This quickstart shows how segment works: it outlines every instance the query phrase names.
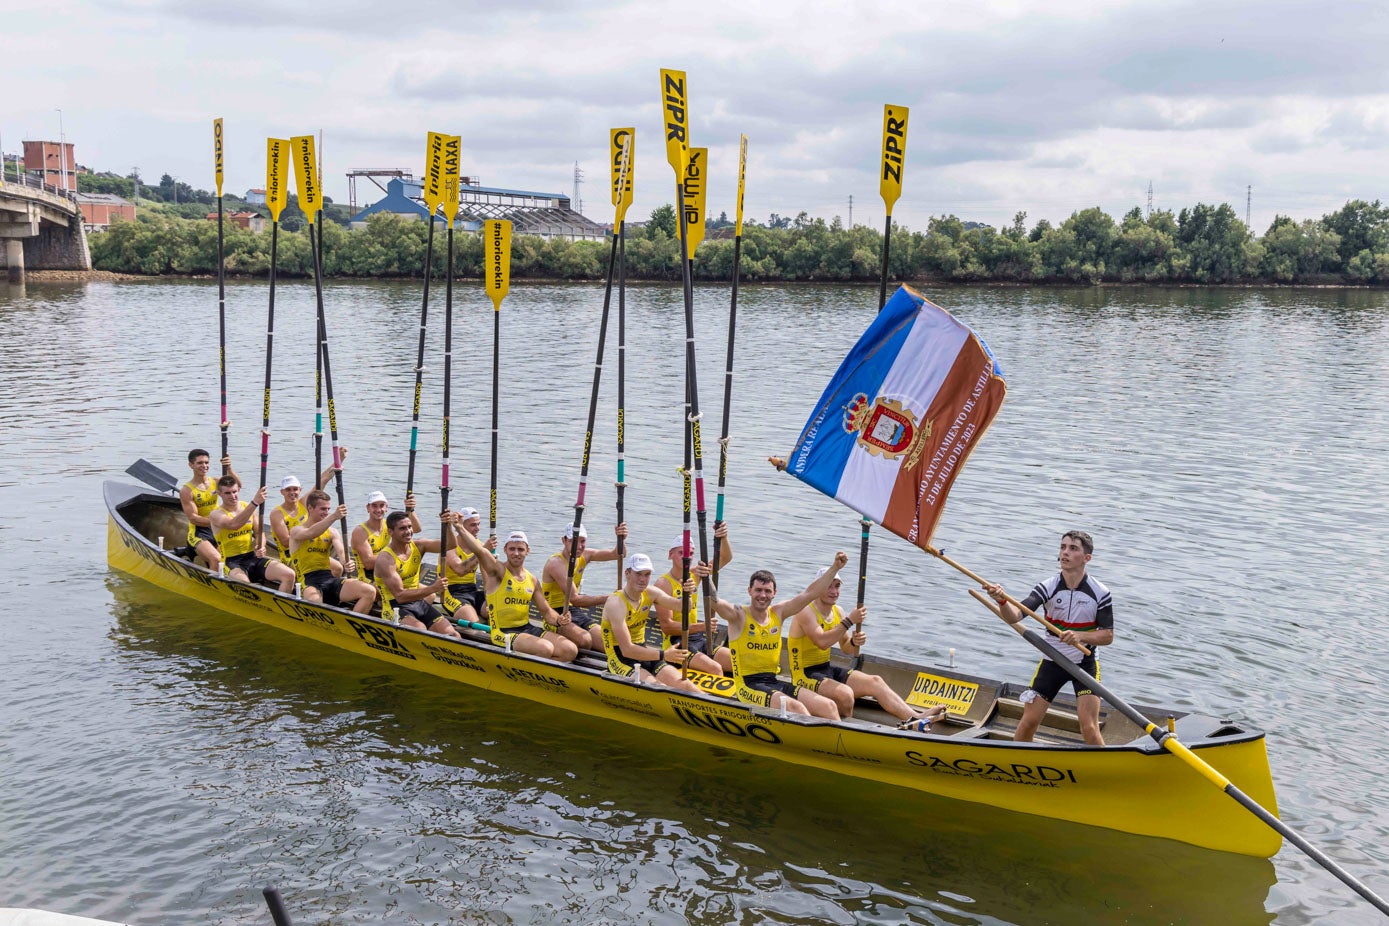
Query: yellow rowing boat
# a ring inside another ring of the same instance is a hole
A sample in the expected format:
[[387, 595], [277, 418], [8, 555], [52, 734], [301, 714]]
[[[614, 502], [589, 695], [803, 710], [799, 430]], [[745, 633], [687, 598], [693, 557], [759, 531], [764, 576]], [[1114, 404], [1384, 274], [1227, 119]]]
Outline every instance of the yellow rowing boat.
[[[1116, 710], [1103, 716], [1104, 748], [1082, 745], [1073, 714], [1059, 699], [1031, 745], [1011, 742], [1021, 687], [945, 669], [870, 657], [862, 668], [882, 675], [915, 704], [947, 704], [953, 720], [924, 733], [902, 731], [870, 701], [860, 701], [853, 718], [832, 722], [751, 707], [730, 699], [730, 682], [707, 677], [703, 694], [678, 693], [610, 675], [598, 662], [566, 665], [502, 650], [474, 631], [458, 641], [222, 578], [164, 548], [185, 536], [186, 522], [175, 498], [132, 485], [107, 481], [103, 489], [108, 510], [108, 563], [114, 568], [227, 613], [268, 624], [317, 641], [453, 681], [671, 735], [915, 791], [1256, 857], [1269, 857], [1279, 850], [1281, 837], [1222, 794]], [[1140, 707], [1143, 714], [1159, 724], [1171, 723], [1181, 740], [1249, 796], [1274, 811], [1275, 797], [1262, 730], [1205, 715]]]

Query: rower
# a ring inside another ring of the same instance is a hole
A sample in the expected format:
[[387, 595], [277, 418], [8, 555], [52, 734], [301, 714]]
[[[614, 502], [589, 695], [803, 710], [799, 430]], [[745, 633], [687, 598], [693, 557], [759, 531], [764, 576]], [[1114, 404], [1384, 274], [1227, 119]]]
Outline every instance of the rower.
[[[216, 482], [209, 477], [210, 457], [208, 450], [194, 449], [188, 452], [188, 464], [194, 476], [180, 488], [180, 504], [188, 521], [187, 546], [192, 549], [195, 556], [201, 556], [213, 572], [220, 574], [222, 570], [222, 557], [218, 550], [208, 516], [220, 502]], [[236, 477], [229, 455], [220, 459], [224, 473]]]
[[251, 503], [241, 502], [239, 498], [240, 481], [233, 473], [218, 478], [217, 485], [220, 504], [209, 513], [209, 521], [219, 548], [224, 557], [229, 579], [257, 584], [267, 580], [277, 583], [279, 591], [287, 594], [292, 591], [295, 581], [295, 572], [285, 564], [265, 558], [264, 536], [259, 531], [258, 507], [265, 501], [266, 489], [263, 485], [257, 491]]
[[307, 497], [305, 523], [295, 525], [289, 530], [291, 558], [298, 577], [303, 586], [302, 596], [305, 600], [337, 607], [349, 605], [358, 613], [367, 614], [378, 596], [373, 584], [354, 578], [343, 578], [332, 569], [335, 557], [339, 564], [345, 558], [341, 535], [334, 523], [347, 517], [347, 505], [331, 508], [331, 497], [320, 488], [310, 492]]
[[[656, 613], [664, 638], [664, 645], [670, 649], [682, 634], [681, 611], [682, 586], [677, 577], [684, 569], [683, 558], [684, 540], [682, 534], [672, 541], [668, 553], [671, 564], [670, 570], [656, 580], [653, 587], [673, 597], [677, 604], [668, 608], [657, 604]], [[730, 650], [724, 645], [714, 649], [712, 657], [705, 653], [705, 634], [702, 621], [699, 617], [699, 593], [697, 589], [691, 594], [689, 607], [690, 625], [686, 648], [694, 655], [689, 668], [712, 675], [726, 675], [732, 672], [732, 658]], [[721, 569], [731, 561], [732, 553], [728, 538], [728, 528], [726, 522], [715, 527], [715, 537], [721, 540], [719, 563]], [[714, 641], [718, 638], [718, 617], [711, 613], [710, 622]]]
[[728, 624], [737, 698], [743, 702], [836, 720], [841, 719], [835, 702], [809, 689], [781, 681], [777, 676], [781, 666], [782, 630], [783, 615], [797, 613], [812, 601], [821, 598], [849, 558], [843, 551], [836, 553], [834, 562], [803, 591], [790, 599], [775, 603], [776, 583], [772, 574], [764, 569], [752, 573], [748, 590], [752, 602], [747, 607], [737, 606], [727, 599], [720, 598], [715, 605]]
[[[431, 603], [430, 597], [445, 592], [446, 584], [442, 574], [428, 587], [420, 584], [424, 552], [439, 553], [441, 541], [414, 537], [414, 519], [404, 511], [395, 511], [385, 518], [385, 524], [389, 539], [386, 545], [375, 557], [374, 582], [382, 602], [381, 613], [383, 619], [395, 621], [406, 627], [425, 629], [444, 636], [461, 637], [448, 618]], [[445, 513], [441, 520], [449, 516]]]
[[[834, 701], [842, 717], [851, 717], [856, 698], [871, 697], [888, 713], [904, 722], [924, 721], [928, 724], [944, 715], [945, 708], [937, 707], [927, 711], [917, 711], [892, 690], [880, 676], [831, 665], [829, 647], [838, 644], [843, 651], [856, 656], [865, 640], [862, 630], [858, 629], [867, 611], [863, 604], [846, 616], [838, 604], [843, 581], [836, 576], [826, 590], [792, 618], [788, 635], [792, 681], [798, 687], [809, 689]], [[816, 575], [820, 579], [828, 570], [822, 567]]]
[[477, 559], [484, 583], [492, 641], [498, 645], [524, 653], [553, 659], [560, 662], [572, 662], [578, 654], [578, 646], [574, 641], [554, 631], [537, 627], [530, 622], [530, 610], [533, 605], [547, 624], [558, 627], [561, 618], [546, 601], [537, 578], [524, 567], [530, 549], [527, 535], [520, 531], [513, 531], [503, 544], [504, 559], [500, 560], [476, 537], [465, 530], [457, 533], [465, 550]]
[[[302, 488], [299, 479], [292, 474], [282, 478], [280, 489], [283, 501], [271, 509], [269, 516], [270, 526], [277, 545], [279, 560], [287, 565], [294, 566], [290, 557], [291, 543], [290, 533], [292, 528], [304, 522], [307, 514], [304, 502], [300, 498]], [[330, 464], [320, 475], [315, 489], [324, 489], [334, 475], [334, 467]], [[341, 575], [342, 569], [340, 561], [334, 561], [334, 575]], [[341, 448], [342, 456], [345, 460], [346, 448]]]
[[[619, 556], [618, 545], [611, 549], [590, 550], [586, 549], [587, 529], [580, 524], [577, 541], [573, 538], [574, 528], [571, 522], [562, 532], [562, 549], [548, 558], [542, 570], [542, 592], [551, 608], [565, 616], [559, 625], [547, 625], [547, 629], [557, 632], [574, 642], [579, 647], [601, 652], [605, 645], [599, 617], [593, 610], [603, 608], [610, 595], [585, 595], [580, 591], [586, 565], [596, 562], [616, 561]], [[627, 525], [618, 523], [615, 530], [619, 546], [627, 536]], [[571, 554], [576, 556], [572, 583], [569, 582], [568, 565]], [[565, 611], [566, 599], [568, 603], [567, 616]]]
[[[461, 541], [455, 537], [455, 544], [446, 557], [445, 570], [447, 589], [444, 599], [444, 608], [454, 619], [480, 623], [486, 615], [485, 592], [477, 580], [477, 559], [463, 549]], [[479, 534], [481, 522], [480, 512], [473, 508], [465, 507], [455, 514], [453, 521], [455, 531], [466, 531], [476, 538]], [[496, 537], [490, 537], [483, 542], [489, 551], [495, 550]]]
[[[625, 565], [623, 586], [607, 599], [602, 611], [601, 627], [610, 673], [645, 684], [652, 681], [670, 687], [698, 693], [698, 686], [682, 676], [679, 666], [689, 665], [691, 654], [677, 647], [665, 650], [659, 625], [649, 616], [652, 605], [678, 606], [678, 600], [666, 593], [650, 586], [653, 569], [651, 558], [637, 552], [628, 558]], [[699, 564], [684, 585], [686, 592], [693, 592], [699, 578], [709, 574], [708, 564]], [[668, 660], [672, 653], [678, 653], [676, 665], [662, 659], [664, 654]]]
[[[379, 490], [369, 493], [366, 500], [367, 520], [353, 528], [350, 539], [352, 554], [364, 570], [364, 579], [369, 582], [374, 581], [373, 570], [377, 557], [389, 542], [389, 534], [385, 521], [389, 505], [386, 495]], [[415, 532], [422, 532], [422, 525], [414, 510], [415, 506], [413, 494], [407, 494], [405, 509]]]

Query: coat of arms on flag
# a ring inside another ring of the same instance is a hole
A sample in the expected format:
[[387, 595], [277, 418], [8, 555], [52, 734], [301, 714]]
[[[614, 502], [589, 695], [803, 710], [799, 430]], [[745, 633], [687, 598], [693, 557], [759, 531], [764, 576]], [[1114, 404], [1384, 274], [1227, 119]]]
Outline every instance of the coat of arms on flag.
[[917, 416], [897, 398], [879, 397], [870, 403], [867, 394], [858, 393], [845, 410], [844, 421], [846, 432], [857, 435], [858, 444], [868, 452], [891, 460], [905, 455], [904, 464], [909, 467], [916, 467], [932, 429], [931, 421], [927, 420], [918, 423]]

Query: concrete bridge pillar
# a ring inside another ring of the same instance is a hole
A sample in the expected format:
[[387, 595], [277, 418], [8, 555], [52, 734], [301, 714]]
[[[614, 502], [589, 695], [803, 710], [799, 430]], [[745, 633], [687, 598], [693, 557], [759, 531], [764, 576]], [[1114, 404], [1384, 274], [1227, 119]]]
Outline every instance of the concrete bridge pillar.
[[7, 280], [11, 283], [22, 283], [24, 279], [24, 257], [23, 240], [15, 238], [4, 239], [7, 274]]

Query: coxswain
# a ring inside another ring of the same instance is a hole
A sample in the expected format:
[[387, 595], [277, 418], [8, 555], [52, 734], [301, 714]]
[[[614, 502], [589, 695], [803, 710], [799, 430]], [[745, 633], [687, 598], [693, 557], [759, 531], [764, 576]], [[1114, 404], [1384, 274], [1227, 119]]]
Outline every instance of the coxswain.
[[[375, 557], [374, 582], [382, 603], [381, 614], [383, 619], [397, 621], [404, 626], [454, 637], [460, 636], [449, 620], [431, 601], [431, 597], [445, 592], [446, 584], [442, 574], [428, 586], [420, 584], [424, 553], [439, 553], [441, 541], [415, 537], [414, 520], [404, 511], [395, 511], [385, 518], [389, 542]], [[449, 516], [444, 513], [441, 521]]]
[[347, 505], [331, 508], [331, 498], [325, 490], [315, 489], [307, 495], [305, 523], [297, 524], [290, 529], [290, 548], [296, 573], [303, 587], [301, 596], [306, 600], [336, 607], [351, 606], [354, 611], [365, 614], [369, 612], [378, 595], [374, 585], [355, 578], [343, 578], [331, 568], [334, 561], [344, 562], [344, 551], [340, 532], [335, 524], [347, 517]]
[[[374, 565], [377, 557], [389, 541], [389, 533], [385, 523], [389, 505], [386, 495], [378, 490], [367, 494], [366, 503], [367, 519], [353, 528], [350, 538], [352, 555], [364, 570], [364, 579], [369, 582], [374, 581]], [[422, 532], [422, 524], [415, 512], [415, 502], [413, 494], [406, 494], [405, 510], [415, 533]]]
[[[677, 603], [671, 607], [656, 606], [656, 614], [668, 648], [673, 646], [682, 635], [681, 610], [682, 586], [678, 577], [683, 570], [684, 537], [680, 535], [674, 538], [668, 550], [671, 567], [669, 571], [657, 579], [652, 587], [673, 597]], [[698, 589], [690, 595], [689, 614], [690, 624], [686, 648], [694, 655], [689, 668], [712, 675], [726, 675], [732, 672], [731, 651], [725, 645], [714, 648], [712, 657], [705, 652], [706, 639], [703, 620], [699, 610], [700, 596]], [[728, 540], [728, 526], [724, 523], [715, 527], [715, 537], [720, 539], [719, 565], [722, 570], [731, 560], [733, 555]], [[717, 614], [710, 614], [710, 623], [714, 639], [718, 639], [719, 631]]]
[[267, 580], [278, 584], [278, 591], [288, 594], [293, 590], [295, 579], [294, 570], [280, 562], [265, 558], [265, 540], [259, 529], [258, 507], [264, 503], [267, 488], [261, 486], [250, 503], [239, 501], [240, 481], [233, 473], [218, 478], [217, 485], [220, 504], [209, 513], [209, 521], [219, 548], [224, 558], [229, 578], [258, 585]]
[[[216, 481], [209, 476], [210, 456], [208, 450], [194, 449], [188, 452], [188, 465], [193, 474], [192, 478], [180, 488], [180, 504], [188, 521], [187, 546], [192, 549], [195, 556], [201, 556], [213, 572], [222, 574], [222, 557], [218, 550], [208, 516], [220, 503]], [[234, 476], [240, 485], [240, 479], [232, 469], [230, 456], [225, 456], [220, 460], [224, 474]]]
[[[561, 615], [561, 622], [558, 626], [547, 625], [547, 629], [560, 633], [580, 647], [600, 652], [605, 648], [599, 615], [609, 595], [583, 595], [581, 588], [585, 567], [591, 563], [616, 561], [619, 557], [619, 547], [628, 535], [626, 524], [618, 524], [615, 529], [618, 545], [610, 549], [589, 550], [586, 546], [587, 528], [580, 524], [577, 541], [573, 538], [574, 528], [572, 523], [566, 526], [562, 534], [561, 550], [548, 558], [542, 570], [542, 593], [552, 609]], [[576, 556], [572, 585], [569, 581], [569, 560], [571, 555]]]
[[476, 537], [464, 530], [457, 534], [465, 550], [477, 559], [484, 583], [492, 642], [524, 653], [553, 659], [560, 662], [572, 662], [578, 654], [578, 645], [572, 640], [554, 631], [537, 627], [530, 622], [530, 610], [534, 605], [547, 625], [558, 626], [561, 617], [547, 603], [537, 578], [524, 567], [530, 549], [527, 535], [521, 531], [513, 531], [502, 545], [504, 559], [500, 560]]
[[[682, 676], [681, 667], [689, 665], [691, 654], [677, 647], [664, 647], [660, 627], [649, 614], [653, 604], [678, 607], [679, 601], [666, 593], [650, 586], [653, 569], [652, 560], [644, 554], [636, 553], [626, 559], [623, 586], [607, 599], [602, 611], [601, 627], [609, 671], [615, 675], [632, 679], [643, 684], [653, 681], [666, 686], [692, 692], [700, 691], [695, 684]], [[699, 578], [709, 574], [707, 564], [699, 564], [684, 585], [686, 592], [693, 592]], [[673, 665], [669, 660], [673, 654], [678, 661]]]
[[715, 606], [729, 624], [729, 639], [737, 697], [742, 702], [835, 720], [841, 718], [835, 702], [807, 688], [780, 681], [783, 615], [794, 615], [811, 602], [821, 597], [848, 560], [847, 553], [836, 552], [834, 562], [801, 593], [784, 601], [772, 603], [777, 589], [774, 577], [768, 570], [758, 570], [752, 574], [748, 590], [751, 602], [748, 606], [737, 606], [727, 599], [720, 598]]
[[[883, 710], [902, 721], [923, 721], [927, 724], [945, 715], [945, 708], [937, 707], [924, 711], [916, 710], [891, 689], [880, 676], [832, 665], [829, 647], [837, 645], [848, 655], [857, 655], [866, 639], [860, 627], [867, 609], [862, 604], [846, 615], [838, 604], [843, 581], [836, 576], [826, 590], [792, 618], [787, 636], [792, 680], [797, 687], [809, 689], [834, 701], [842, 717], [851, 717], [856, 698], [873, 697]], [[823, 567], [817, 574], [817, 580], [828, 570]]]
[[[301, 497], [302, 487], [298, 478], [292, 474], [282, 478], [280, 489], [283, 501], [271, 509], [269, 515], [269, 522], [277, 547], [279, 560], [287, 565], [294, 566], [290, 558], [291, 542], [290, 532], [292, 528], [304, 522], [307, 515], [305, 504]], [[324, 489], [335, 473], [331, 463], [320, 475], [315, 489]], [[335, 574], [340, 576], [342, 568], [340, 561], [335, 561]], [[346, 448], [341, 448], [342, 458], [346, 457]]]
[[[485, 592], [478, 580], [477, 559], [465, 550], [460, 539], [455, 535], [453, 548], [448, 552], [445, 564], [447, 589], [443, 601], [445, 609], [454, 619], [482, 623], [486, 617]], [[479, 534], [481, 523], [480, 513], [474, 508], [465, 507], [453, 517], [454, 531], [466, 531], [476, 538]], [[490, 537], [483, 543], [490, 552], [496, 549], [496, 537]]]

